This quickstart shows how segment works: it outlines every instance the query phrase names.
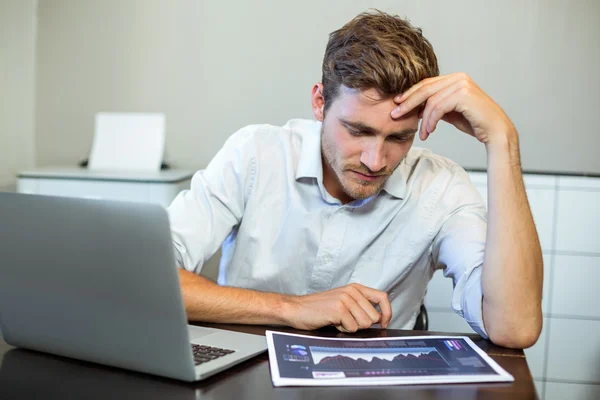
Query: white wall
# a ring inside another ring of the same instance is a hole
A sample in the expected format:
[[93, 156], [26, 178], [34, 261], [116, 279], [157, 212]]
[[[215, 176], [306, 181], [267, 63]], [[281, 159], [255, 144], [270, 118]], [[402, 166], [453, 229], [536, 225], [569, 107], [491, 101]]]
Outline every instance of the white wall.
[[31, 168], [34, 164], [34, 119], [35, 49], [37, 0], [0, 0], [0, 191], [7, 190], [15, 190], [15, 175], [20, 169]]
[[[600, 96], [600, 45], [600, 2], [593, 0], [552, 0], [485, 2], [474, 0], [371, 1], [351, 0], [255, 1], [144, 0], [40, 0], [37, 54], [37, 159], [40, 165], [72, 164], [88, 156], [92, 138], [94, 114], [99, 111], [161, 111], [167, 113], [167, 160], [179, 166], [203, 168], [230, 134], [247, 123], [282, 123], [291, 117], [311, 117], [309, 97], [312, 84], [319, 80], [322, 57], [329, 33], [369, 6], [408, 16], [414, 24], [421, 27], [436, 49], [443, 73], [466, 71], [507, 110], [520, 130], [524, 169], [600, 173], [600, 159], [595, 154], [600, 147]], [[485, 150], [471, 138], [443, 127], [425, 144], [468, 167], [485, 167]]]

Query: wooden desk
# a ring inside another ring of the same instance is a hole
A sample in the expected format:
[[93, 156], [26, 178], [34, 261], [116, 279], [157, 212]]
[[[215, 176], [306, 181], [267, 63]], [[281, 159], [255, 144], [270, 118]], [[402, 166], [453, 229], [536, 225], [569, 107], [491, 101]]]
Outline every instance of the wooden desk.
[[[0, 399], [28, 399], [32, 398], [55, 399], [138, 399], [234, 399], [238, 400], [301, 399], [353, 400], [358, 399], [439, 399], [538, 399], [523, 351], [499, 347], [474, 335], [467, 335], [500, 365], [515, 377], [514, 383], [429, 385], [359, 387], [290, 387], [276, 388], [272, 386], [267, 352], [204, 381], [191, 384], [103, 366], [9, 347], [0, 337]], [[316, 336], [339, 337], [382, 337], [441, 334], [434, 332], [370, 329], [351, 335], [342, 334], [332, 328], [309, 333]], [[220, 328], [263, 335], [266, 327], [254, 326], [201, 324]], [[308, 334], [306, 332], [283, 328], [277, 328], [273, 330]]]

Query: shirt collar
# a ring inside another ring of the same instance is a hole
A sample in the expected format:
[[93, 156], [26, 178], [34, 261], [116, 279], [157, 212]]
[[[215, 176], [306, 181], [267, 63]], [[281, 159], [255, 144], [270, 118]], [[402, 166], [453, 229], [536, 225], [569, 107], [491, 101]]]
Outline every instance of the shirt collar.
[[[302, 129], [302, 142], [295, 179], [305, 178], [306, 177], [315, 178], [322, 183], [323, 177], [320, 136], [321, 132], [321, 122], [317, 121], [304, 121], [294, 120], [290, 127], [292, 129]], [[406, 194], [406, 178], [409, 172], [409, 168], [404, 159], [388, 179], [384, 185], [383, 190], [396, 198], [403, 199]]]
[[405, 161], [406, 157], [400, 162], [400, 164], [388, 179], [384, 185], [383, 190], [389, 194], [397, 198], [402, 199], [406, 196], [407, 187], [406, 182], [409, 172], [410, 168]]
[[291, 129], [300, 128], [302, 131], [302, 142], [296, 174], [295, 178], [298, 179], [305, 177], [315, 178], [322, 182], [323, 176], [320, 139], [321, 126], [321, 122], [317, 121], [294, 121], [294, 125], [301, 125], [296, 127], [292, 126]]

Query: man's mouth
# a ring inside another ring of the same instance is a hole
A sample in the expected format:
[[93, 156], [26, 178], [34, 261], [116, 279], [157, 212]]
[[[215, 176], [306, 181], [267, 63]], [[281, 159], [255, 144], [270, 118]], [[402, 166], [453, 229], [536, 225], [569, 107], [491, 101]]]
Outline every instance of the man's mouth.
[[360, 179], [366, 181], [375, 181], [383, 177], [385, 175], [373, 175], [365, 174], [355, 171], [351, 171]]

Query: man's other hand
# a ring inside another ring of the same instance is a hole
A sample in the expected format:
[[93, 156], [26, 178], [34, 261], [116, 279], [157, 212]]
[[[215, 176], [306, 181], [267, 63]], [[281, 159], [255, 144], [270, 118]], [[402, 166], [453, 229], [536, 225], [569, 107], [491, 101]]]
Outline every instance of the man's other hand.
[[[383, 328], [387, 328], [392, 315], [390, 302], [387, 293], [358, 284], [354, 283], [328, 291], [302, 296], [286, 296], [284, 311], [286, 318], [291, 326], [298, 329], [311, 330], [326, 326], [332, 325], [342, 332], [354, 332], [358, 330], [367, 328], [379, 322]], [[380, 313], [374, 306], [379, 305]]]
[[516, 130], [511, 121], [499, 105], [494, 102], [466, 73], [455, 73], [425, 79], [415, 85], [405, 92], [396, 96], [393, 100], [399, 105], [391, 111], [391, 118], [397, 119], [417, 108], [424, 106], [420, 112], [422, 118], [419, 135], [422, 140], [426, 140], [431, 133], [436, 129], [438, 122], [442, 120], [453, 125], [460, 130], [475, 137], [481, 142], [487, 145], [500, 139], [504, 144], [504, 135], [516, 136]]

